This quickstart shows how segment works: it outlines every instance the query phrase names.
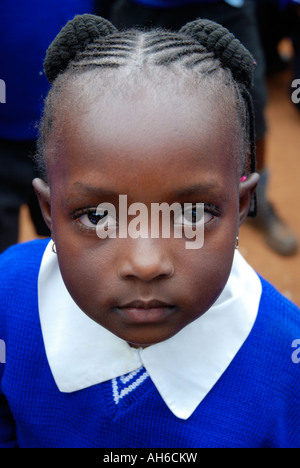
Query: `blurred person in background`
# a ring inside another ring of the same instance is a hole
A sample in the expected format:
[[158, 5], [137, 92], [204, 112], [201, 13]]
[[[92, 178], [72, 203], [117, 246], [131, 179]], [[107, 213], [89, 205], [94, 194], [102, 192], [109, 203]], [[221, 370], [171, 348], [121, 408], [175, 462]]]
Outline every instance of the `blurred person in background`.
[[[293, 71], [292, 81], [300, 79], [300, 0], [260, 0], [257, 4], [257, 11], [258, 23], [263, 47], [265, 54], [267, 70], [267, 74], [270, 75], [283, 71], [292, 67]], [[291, 61], [290, 57], [285, 57], [280, 54], [278, 47], [283, 38], [289, 38], [292, 42], [294, 50], [294, 56]], [[300, 103], [294, 102], [300, 112]]]
[[112, 9], [114, 5], [116, 0], [95, 0], [94, 2], [95, 10], [95, 14], [101, 16], [101, 17], [109, 19], [111, 16]]
[[29, 0], [22, 2], [14, 2], [6, 0], [2, 0], [0, 6], [1, 27], [0, 32], [0, 79], [4, 80], [6, 91], [6, 100], [0, 104], [0, 252], [18, 241], [20, 208], [22, 204], [28, 204], [32, 220], [38, 235], [48, 237], [50, 233], [42, 217], [35, 193], [32, 187], [32, 181], [36, 174], [32, 158], [36, 150], [35, 143], [37, 136], [36, 124], [40, 119], [43, 100], [48, 91], [49, 84], [43, 72], [43, 62], [46, 50], [53, 38], [60, 30], [68, 20], [73, 18], [75, 14], [92, 13], [94, 9], [93, 0], [53, 0], [49, 2], [42, 2], [38, 0]]
[[256, 117], [256, 133], [257, 169], [261, 177], [257, 191], [258, 211], [257, 218], [248, 221], [254, 227], [260, 230], [267, 244], [277, 253], [283, 255], [292, 255], [297, 251], [298, 243], [294, 234], [277, 213], [269, 199], [267, 193], [269, 182], [269, 172], [266, 160], [266, 144], [267, 126], [265, 118], [265, 109], [267, 101], [267, 93], [265, 75], [265, 63], [263, 49], [261, 43], [256, 14], [256, 2], [249, 0], [229, 0], [223, 1], [209, 0], [115, 0], [110, 10], [110, 20], [119, 28], [125, 28], [137, 26], [150, 27], [156, 26], [173, 30], [177, 30], [189, 21], [192, 21], [199, 17], [210, 19], [221, 24], [231, 31], [250, 51], [256, 59], [257, 63], [253, 93]]

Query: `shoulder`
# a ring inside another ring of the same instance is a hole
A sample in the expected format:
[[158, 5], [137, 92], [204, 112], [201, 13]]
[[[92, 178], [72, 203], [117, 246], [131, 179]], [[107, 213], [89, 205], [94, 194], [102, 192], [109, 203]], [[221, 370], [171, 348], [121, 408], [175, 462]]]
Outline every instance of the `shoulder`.
[[298, 334], [300, 339], [300, 310], [298, 306], [285, 297], [279, 292], [266, 280], [260, 277], [262, 285], [262, 294], [260, 304], [259, 313], [269, 326], [275, 333], [276, 329], [281, 335], [292, 332], [294, 334]]
[[[278, 390], [288, 383], [289, 391], [293, 392], [297, 388], [300, 392], [300, 381], [299, 376], [300, 366], [295, 365], [293, 360], [294, 346], [295, 341], [300, 339], [300, 309], [276, 290], [272, 285], [260, 277], [262, 285], [262, 294], [260, 304], [256, 321], [248, 339], [246, 342], [246, 349], [248, 356], [251, 356], [253, 368], [257, 369], [261, 377], [265, 380], [269, 379], [277, 384], [273, 387]], [[287, 394], [290, 392], [282, 392]]]
[[9, 248], [0, 255], [0, 285], [6, 283], [7, 279], [20, 276], [21, 273], [27, 274], [34, 270], [39, 269], [43, 254], [50, 239], [42, 239], [20, 244], [17, 244]]
[[0, 305], [1, 317], [9, 314], [12, 310], [20, 307], [24, 304], [30, 302], [33, 298], [37, 296], [37, 282], [42, 258], [49, 239], [43, 239], [15, 245], [9, 248], [0, 255]]
[[265, 400], [265, 410], [269, 404], [269, 414], [276, 414], [277, 421], [272, 430], [274, 446], [294, 447], [299, 446], [299, 432], [296, 427], [296, 421], [299, 421], [300, 413], [299, 395], [300, 391], [300, 353], [297, 347], [300, 340], [300, 309], [276, 290], [273, 286], [263, 279], [261, 279], [263, 291], [257, 319], [256, 338], [256, 353], [255, 358], [256, 366], [259, 371], [260, 391], [266, 396], [269, 403]]
[[[43, 239], [13, 246], [0, 255], [0, 337], [7, 345], [7, 361], [16, 362], [15, 348], [15, 344], [27, 343], [26, 350], [35, 349], [33, 343], [38, 343], [40, 339], [40, 330], [38, 308], [38, 279], [42, 256], [50, 239]], [[33, 345], [28, 347], [28, 342]]]
[[14, 376], [14, 386], [16, 379], [25, 382], [25, 363], [29, 363], [28, 372], [38, 372], [37, 367], [43, 357], [43, 347], [38, 306], [38, 280], [41, 263], [49, 238], [12, 246], [0, 255], [0, 338], [6, 345], [6, 364], [0, 370], [0, 377], [7, 375]]

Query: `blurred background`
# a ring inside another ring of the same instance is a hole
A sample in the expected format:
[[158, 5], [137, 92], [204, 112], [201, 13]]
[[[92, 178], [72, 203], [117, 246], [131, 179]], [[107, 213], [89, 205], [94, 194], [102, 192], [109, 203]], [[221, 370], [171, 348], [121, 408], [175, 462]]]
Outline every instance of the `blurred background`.
[[[292, 94], [296, 89], [291, 87], [295, 80], [300, 79], [299, 60], [300, 43], [299, 39], [300, 27], [299, 1], [280, 0], [274, 1], [258, 1], [260, 8], [256, 12], [255, 20], [261, 43], [261, 47], [265, 60], [265, 83], [267, 91], [265, 110], [267, 129], [264, 139], [264, 163], [270, 175], [266, 189], [268, 201], [272, 204], [272, 228], [278, 238], [271, 242], [269, 228], [247, 221], [241, 229], [240, 238], [240, 251], [257, 272], [266, 278], [284, 295], [300, 306], [300, 289], [299, 285], [300, 259], [299, 243], [300, 235], [300, 218], [299, 213], [300, 191], [300, 182], [298, 178], [300, 174], [300, 104], [292, 101]], [[124, 11], [124, 22], [130, 20], [141, 26], [151, 18], [161, 19], [160, 13], [168, 16], [168, 8], [157, 7], [161, 0], [152, 2], [155, 6], [155, 16], [148, 15], [154, 11], [151, 0], [127, 0], [84, 2], [61, 0], [55, 7], [59, 11], [64, 4], [64, 14], [54, 21], [52, 29], [41, 41], [37, 70], [33, 70], [40, 80], [42, 65], [42, 56], [48, 43], [64, 24], [66, 18], [70, 19], [77, 13], [98, 13], [118, 24]], [[18, 243], [48, 235], [33, 212], [30, 196], [22, 196], [27, 190], [22, 186], [13, 208], [18, 221], [15, 227]], [[14, 138], [18, 144], [33, 142], [36, 130], [32, 123], [40, 117], [31, 115], [27, 123], [31, 130], [25, 138], [15, 130], [10, 135], [3, 123], [12, 120], [12, 114], [5, 116], [5, 110], [10, 97], [7, 93], [7, 104], [0, 104], [0, 167], [5, 167], [8, 158], [3, 149]], [[7, 171], [0, 170], [0, 236], [8, 232], [2, 221], [12, 205], [3, 206], [9, 190], [19, 183], [7, 179]], [[9, 77], [6, 73], [9, 67], [13, 71], [17, 56], [8, 53], [9, 43], [6, 36], [5, 47], [0, 40], [0, 49], [6, 48], [5, 53], [0, 50], [0, 78], [5, 80], [9, 90]], [[2, 0], [0, 14], [8, 20], [7, 11], [11, 8], [6, 0]], [[40, 108], [48, 85], [44, 82], [38, 98]], [[231, 8], [238, 8], [243, 0], [228, 0]], [[15, 72], [15, 86], [22, 82], [23, 76]], [[26, 8], [34, 7], [35, 1], [29, 0]], [[20, 112], [15, 110], [16, 120], [20, 119]], [[13, 30], [13, 25], [8, 22], [6, 26]], [[31, 30], [28, 40], [33, 41]], [[209, 2], [217, 5], [223, 2]], [[18, 50], [18, 42], [13, 46]], [[40, 27], [38, 34], [43, 34]], [[9, 172], [13, 172], [13, 165]], [[22, 179], [22, 172], [18, 177]], [[284, 250], [280, 245], [281, 240]], [[12, 23], [17, 19], [11, 19]]]
[[[292, 70], [279, 73], [268, 80], [269, 102], [267, 109], [269, 131], [267, 157], [272, 175], [272, 180], [269, 188], [270, 198], [277, 201], [276, 207], [282, 218], [289, 224], [296, 236], [300, 239], [300, 212], [298, 207], [300, 200], [300, 184], [298, 178], [300, 174], [300, 115], [292, 104], [288, 91], [291, 82]], [[241, 230], [241, 242], [240, 251], [247, 260], [256, 270], [276, 287], [284, 295], [300, 306], [300, 254], [299, 250], [293, 255], [286, 257], [280, 256], [267, 246], [259, 232], [249, 226], [244, 225]], [[287, 42], [282, 44], [284, 50], [292, 52], [291, 43]]]

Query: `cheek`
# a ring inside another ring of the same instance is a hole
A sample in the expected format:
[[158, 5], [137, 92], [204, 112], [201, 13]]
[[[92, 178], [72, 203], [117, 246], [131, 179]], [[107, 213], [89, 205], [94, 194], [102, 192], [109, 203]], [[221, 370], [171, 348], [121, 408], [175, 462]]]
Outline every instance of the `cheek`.
[[192, 307], [201, 304], [201, 309], [204, 311], [208, 310], [218, 298], [226, 285], [231, 271], [235, 250], [235, 243], [238, 227], [238, 209], [234, 206], [231, 211], [230, 215], [216, 221], [216, 224], [212, 225], [205, 230], [204, 243], [202, 248], [193, 252], [189, 251], [185, 251], [181, 259], [182, 279], [183, 286], [182, 290], [186, 300], [193, 302]]
[[186, 291], [189, 291], [189, 297], [194, 301], [202, 304], [203, 308], [206, 310], [215, 302], [225, 287], [231, 271], [234, 253], [231, 248], [219, 255], [216, 251], [211, 251], [199, 256], [200, 257], [189, 261], [188, 274], [185, 281], [185, 287]]
[[106, 252], [101, 245], [101, 241], [97, 240], [97, 246], [92, 248], [79, 248], [76, 242], [70, 245], [62, 251], [58, 251], [58, 259], [62, 276], [69, 293], [82, 310], [87, 311], [93, 310], [95, 306], [100, 304], [105, 305], [105, 297], [110, 297], [116, 286], [115, 262], [110, 252]]

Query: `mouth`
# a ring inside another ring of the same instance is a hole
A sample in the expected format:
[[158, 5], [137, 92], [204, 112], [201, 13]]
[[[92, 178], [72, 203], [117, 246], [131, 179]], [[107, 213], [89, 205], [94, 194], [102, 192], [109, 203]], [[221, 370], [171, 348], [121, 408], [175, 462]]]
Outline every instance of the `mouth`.
[[161, 322], [173, 314], [176, 309], [176, 306], [157, 300], [145, 301], [140, 300], [136, 300], [127, 304], [117, 307], [118, 312], [126, 321], [137, 324], [141, 324]]

